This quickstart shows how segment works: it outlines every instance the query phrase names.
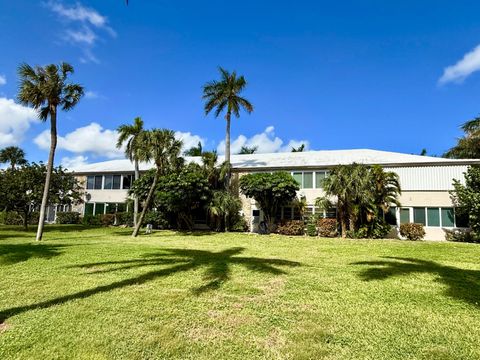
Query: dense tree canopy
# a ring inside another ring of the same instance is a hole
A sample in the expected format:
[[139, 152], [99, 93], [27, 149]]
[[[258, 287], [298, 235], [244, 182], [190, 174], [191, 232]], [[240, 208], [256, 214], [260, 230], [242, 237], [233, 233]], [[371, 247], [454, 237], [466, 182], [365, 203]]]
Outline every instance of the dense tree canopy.
[[461, 128], [464, 132], [465, 135], [457, 140], [457, 144], [443, 155], [446, 157], [453, 158], [471, 158], [476, 159], [480, 158], [480, 116], [463, 124]]

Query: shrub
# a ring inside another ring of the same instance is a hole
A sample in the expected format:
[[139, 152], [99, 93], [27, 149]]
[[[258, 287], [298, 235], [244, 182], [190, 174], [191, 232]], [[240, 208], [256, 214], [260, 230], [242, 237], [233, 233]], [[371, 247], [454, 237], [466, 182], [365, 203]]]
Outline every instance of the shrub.
[[98, 214], [101, 225], [106, 227], [111, 226], [115, 224], [115, 214], [102, 214], [100, 215], [99, 216]]
[[457, 229], [449, 230], [445, 229], [446, 235], [446, 240], [448, 241], [459, 242], [476, 243], [480, 243], [480, 237], [474, 235], [476, 234], [470, 230], [472, 229]]
[[23, 225], [23, 221], [21, 217], [17, 212], [13, 211], [4, 211], [0, 213], [0, 223], [4, 225]]
[[304, 231], [305, 225], [303, 220], [290, 220], [286, 221], [282, 221], [278, 226], [276, 230], [277, 234], [288, 235], [304, 235]]
[[425, 232], [424, 227], [422, 224], [414, 223], [405, 223], [400, 225], [400, 234], [401, 236], [413, 241], [420, 240], [425, 236]]
[[334, 237], [337, 235], [337, 231], [338, 227], [336, 219], [326, 218], [319, 218], [317, 222], [318, 231], [318, 235], [322, 237]]
[[148, 224], [152, 224], [153, 228], [158, 229], [164, 229], [169, 228], [169, 223], [167, 219], [165, 217], [163, 212], [155, 211], [148, 211], [145, 215], [143, 223], [144, 225]]
[[56, 216], [56, 223], [59, 224], [79, 224], [80, 222], [80, 213], [76, 212], [58, 212]]
[[133, 215], [135, 215], [131, 212], [120, 212], [116, 214], [117, 218], [117, 225], [125, 225], [131, 227], [133, 226]]
[[317, 232], [316, 219], [314, 216], [311, 216], [307, 223], [306, 228], [306, 234], [309, 236], [317, 236]]
[[97, 226], [101, 225], [100, 215], [85, 215], [82, 220], [82, 224], [86, 226]]

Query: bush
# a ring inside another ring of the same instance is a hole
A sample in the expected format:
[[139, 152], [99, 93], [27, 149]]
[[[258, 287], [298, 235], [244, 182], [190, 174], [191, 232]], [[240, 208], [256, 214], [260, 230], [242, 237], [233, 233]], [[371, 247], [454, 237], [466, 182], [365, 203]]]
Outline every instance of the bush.
[[131, 212], [120, 212], [116, 214], [117, 218], [117, 225], [125, 225], [131, 227], [133, 226], [133, 218], [134, 214]]
[[476, 234], [469, 229], [460, 229], [446, 230], [445, 228], [446, 236], [446, 240], [448, 241], [459, 242], [476, 243], [480, 243], [480, 237], [474, 235]]
[[86, 226], [100, 226], [101, 224], [100, 215], [85, 215], [82, 220], [82, 224]]
[[413, 241], [420, 240], [425, 236], [425, 232], [424, 227], [422, 224], [414, 223], [405, 223], [400, 225], [400, 234], [401, 236]]
[[318, 231], [318, 235], [322, 237], [333, 237], [337, 236], [337, 231], [338, 227], [336, 219], [324, 218], [320, 218], [317, 222]]
[[169, 228], [169, 223], [162, 212], [156, 211], [148, 211], [145, 215], [143, 223], [143, 225], [150, 224], [152, 224], [153, 228], [158, 229], [165, 229]]
[[80, 222], [80, 213], [76, 212], [58, 212], [56, 216], [56, 223], [59, 224], [79, 224]]
[[317, 231], [316, 220], [315, 216], [311, 216], [306, 226], [306, 234], [309, 236], [317, 236]]
[[112, 226], [115, 224], [115, 214], [100, 214], [102, 215], [97, 215], [99, 216], [100, 224], [105, 227]]
[[282, 221], [277, 227], [276, 231], [278, 234], [287, 235], [304, 235], [304, 231], [305, 225], [303, 220], [289, 220], [285, 221]]
[[0, 223], [4, 225], [23, 225], [23, 221], [22, 218], [17, 212], [13, 211], [4, 211], [0, 213]]

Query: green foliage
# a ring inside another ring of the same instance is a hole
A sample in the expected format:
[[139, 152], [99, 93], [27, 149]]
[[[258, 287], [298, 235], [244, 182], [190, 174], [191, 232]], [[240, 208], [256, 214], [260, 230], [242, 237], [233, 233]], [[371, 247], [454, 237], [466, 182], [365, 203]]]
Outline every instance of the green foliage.
[[305, 144], [302, 143], [301, 145], [296, 148], [294, 147], [292, 147], [291, 152], [303, 152], [305, 149]]
[[166, 229], [170, 228], [170, 226], [169, 222], [165, 217], [165, 216], [162, 212], [158, 211], [150, 211], [145, 214], [145, 218], [144, 223], [146, 224], [150, 224], [156, 229]]
[[465, 135], [463, 137], [459, 138], [456, 145], [444, 154], [444, 157], [462, 159], [476, 159], [480, 158], [480, 117], [475, 118], [475, 119], [468, 121], [462, 125], [462, 129]]
[[6, 163], [10, 164], [10, 168], [13, 170], [17, 166], [27, 165], [27, 161], [25, 158], [25, 153], [21, 148], [14, 146], [10, 146], [0, 150], [0, 163]]
[[109, 226], [113, 226], [115, 223], [115, 214], [102, 214], [98, 215], [99, 219], [101, 225], [106, 227]]
[[318, 234], [321, 237], [333, 237], [337, 236], [337, 234], [338, 224], [336, 219], [325, 218], [321, 218], [317, 220]]
[[116, 213], [117, 219], [117, 225], [125, 225], [130, 227], [133, 226], [133, 216], [134, 216], [133, 212], [118, 212], [120, 213]]
[[299, 189], [298, 184], [291, 175], [285, 172], [276, 172], [272, 173], [255, 173], [242, 176], [239, 181], [239, 185], [242, 192], [245, 196], [252, 198], [259, 204], [264, 213], [265, 221], [267, 225], [267, 232], [269, 232], [272, 221], [277, 211], [280, 207], [288, 204], [296, 198], [296, 193]]
[[454, 189], [450, 194], [457, 213], [462, 215], [468, 215], [469, 225], [472, 230], [474, 236], [480, 238], [480, 166], [470, 166], [465, 174], [465, 186], [460, 181], [455, 179], [453, 183]]
[[56, 223], [59, 224], [78, 224], [81, 222], [80, 217], [80, 213], [76, 212], [58, 212], [56, 215]]
[[100, 217], [102, 215], [84, 215], [82, 219], [82, 224], [86, 226], [98, 226], [102, 225], [102, 223]]
[[304, 235], [305, 233], [305, 224], [303, 220], [283, 220], [285, 221], [281, 221], [278, 225], [276, 229], [276, 233], [283, 235], [295, 236], [298, 235]]
[[476, 243], [480, 243], [480, 237], [474, 234], [471, 229], [456, 229], [448, 230], [450, 229], [445, 229], [446, 235], [446, 240], [448, 241], [459, 242]]
[[317, 236], [318, 233], [316, 224], [317, 222], [315, 216], [311, 216], [311, 217], [308, 221], [306, 227], [306, 234], [309, 236]]
[[246, 146], [242, 146], [238, 154], [253, 154], [258, 150], [258, 146], [254, 146], [250, 147]]
[[399, 231], [401, 236], [413, 241], [420, 240], [425, 236], [425, 232], [423, 224], [413, 223], [405, 223], [400, 225], [400, 229]]
[[[23, 219], [25, 228], [29, 224], [32, 214], [32, 210], [37, 208], [41, 205], [46, 174], [46, 166], [43, 164], [30, 163], [14, 170], [10, 169], [0, 171], [0, 208], [9, 211], [15, 211], [19, 213]], [[61, 167], [53, 168], [49, 191], [49, 204], [60, 205], [69, 205], [76, 204], [82, 201], [82, 195], [83, 189], [73, 175], [67, 172]]]
[[202, 143], [199, 141], [197, 146], [194, 146], [184, 152], [184, 155], [187, 156], [194, 157], [198, 156], [202, 156], [203, 150]]
[[241, 209], [241, 203], [240, 199], [229, 191], [225, 190], [218, 190], [214, 191], [210, 201], [207, 206], [207, 209], [211, 218], [212, 227], [217, 231], [223, 231], [221, 230], [229, 231], [234, 227], [238, 229], [243, 227], [244, 222], [239, 214]]

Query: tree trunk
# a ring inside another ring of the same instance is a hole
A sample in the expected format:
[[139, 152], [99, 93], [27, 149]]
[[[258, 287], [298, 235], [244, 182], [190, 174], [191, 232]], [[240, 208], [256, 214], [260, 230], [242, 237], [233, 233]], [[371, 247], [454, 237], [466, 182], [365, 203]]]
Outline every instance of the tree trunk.
[[42, 240], [45, 217], [46, 207], [48, 203], [48, 197], [52, 171], [54, 164], [54, 159], [57, 142], [57, 110], [55, 105], [50, 105], [51, 134], [51, 142], [49, 156], [47, 166], [47, 171], [46, 175], [43, 195], [40, 210], [39, 219], [36, 237], [36, 241]]
[[225, 181], [226, 187], [228, 190], [230, 183], [230, 137], [231, 117], [231, 113], [232, 112], [228, 111], [225, 117], [226, 121], [226, 127], [225, 148], [225, 163], [226, 161], [228, 167]]
[[[139, 201], [137, 196], [135, 196], [134, 199], [134, 219], [133, 224], [134, 222], [134, 227], [136, 227], [137, 223], [139, 207]], [[135, 176], [134, 174], [135, 180], [137, 180], [139, 179], [139, 165], [138, 160], [135, 160]]]
[[22, 218], [23, 222], [24, 230], [27, 231], [28, 229], [28, 221], [29, 215], [28, 217], [28, 212], [24, 211], [23, 220]]
[[341, 225], [341, 236], [342, 238], [346, 238], [347, 229], [347, 225], [346, 220], [343, 213], [341, 212], [339, 212], [340, 221]]
[[136, 225], [132, 234], [132, 237], [136, 237], [138, 235], [139, 231], [144, 219], [145, 215], [146, 212], [150, 205], [156, 186], [160, 172], [160, 169], [157, 168], [153, 181], [153, 182], [146, 199], [145, 205], [141, 213]]

